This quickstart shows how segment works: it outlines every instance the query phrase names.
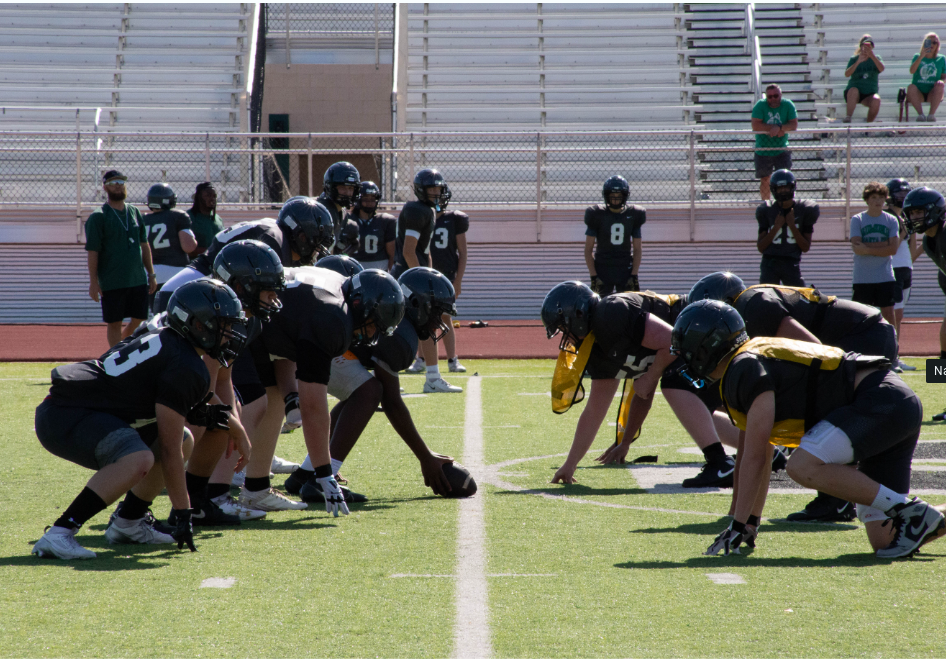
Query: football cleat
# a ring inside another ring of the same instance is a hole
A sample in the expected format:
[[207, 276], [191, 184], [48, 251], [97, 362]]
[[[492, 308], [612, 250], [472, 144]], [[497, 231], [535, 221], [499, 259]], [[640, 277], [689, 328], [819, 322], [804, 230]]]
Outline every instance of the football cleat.
[[234, 474], [231, 480], [231, 487], [240, 488], [244, 485], [246, 475], [245, 468], [243, 470]]
[[448, 360], [448, 366], [449, 372], [465, 373], [467, 371], [466, 367], [459, 362], [458, 358]]
[[[321, 488], [314, 477], [308, 480], [302, 487], [300, 492], [300, 496], [304, 502], [313, 503], [324, 503], [324, 497]], [[340, 487], [346, 503], [363, 503], [367, 501], [367, 497], [363, 494], [355, 493], [345, 487]]]
[[946, 520], [940, 512], [921, 499], [914, 497], [911, 501], [894, 506], [887, 514], [892, 516], [895, 527], [894, 539], [889, 546], [876, 552], [877, 556], [881, 558], [896, 558], [910, 556], [924, 543], [942, 535], [941, 531], [946, 528]]
[[275, 474], [290, 474], [300, 467], [300, 465], [296, 463], [283, 459], [277, 456], [274, 456], [272, 461], [271, 472]]
[[807, 504], [804, 510], [788, 515], [786, 519], [792, 522], [817, 522], [852, 521], [856, 516], [855, 507], [852, 503], [825, 493], [819, 492], [815, 498]]
[[[170, 535], [175, 531], [174, 527], [163, 523], [156, 519], [151, 510], [149, 508], [144, 517], [152, 528], [156, 531], [163, 534]], [[123, 504], [123, 502], [119, 502], [115, 510], [110, 516], [107, 527], [112, 525], [118, 517]]]
[[212, 503], [216, 505], [224, 514], [236, 516], [241, 521], [248, 521], [265, 518], [266, 512], [258, 510], [252, 510], [241, 506], [230, 494], [225, 494], [211, 499]]
[[[192, 510], [191, 517], [191, 522], [194, 527], [201, 526], [233, 526], [241, 524], [240, 517], [236, 515], [226, 513], [216, 504], [209, 500], [205, 499], [195, 504]], [[177, 511], [172, 509], [168, 519], [168, 524], [176, 527], [177, 521]]]
[[451, 385], [442, 378], [438, 378], [434, 380], [427, 380], [424, 385], [423, 389], [423, 393], [458, 393], [464, 390], [460, 387]]
[[404, 370], [408, 373], [418, 374], [425, 372], [426, 366], [424, 360], [419, 357], [417, 357], [411, 366]]
[[267, 511], [301, 510], [308, 507], [308, 503], [294, 501], [272, 488], [255, 492], [250, 492], [244, 487], [241, 491], [239, 503], [242, 507], [253, 510]]
[[170, 535], [156, 530], [147, 516], [134, 520], [129, 520], [119, 517], [115, 518], [106, 530], [105, 536], [109, 544], [167, 544], [174, 543], [175, 539]]
[[73, 530], [54, 526], [48, 527], [44, 535], [35, 543], [31, 552], [41, 558], [48, 558], [55, 557], [63, 560], [80, 559], [91, 559], [96, 557], [95, 552], [86, 549], [80, 545], [74, 537], [79, 528]]
[[733, 487], [735, 463], [733, 459], [727, 456], [725, 461], [709, 463], [705, 463], [700, 472], [697, 476], [687, 479], [682, 482], [682, 487], [687, 488], [707, 488], [711, 487], [722, 488], [728, 488]]
[[[303, 474], [299, 469], [291, 473], [284, 482], [284, 488], [288, 494], [298, 495], [309, 476]], [[313, 474], [315, 472], [305, 470], [305, 473], [309, 475]]]

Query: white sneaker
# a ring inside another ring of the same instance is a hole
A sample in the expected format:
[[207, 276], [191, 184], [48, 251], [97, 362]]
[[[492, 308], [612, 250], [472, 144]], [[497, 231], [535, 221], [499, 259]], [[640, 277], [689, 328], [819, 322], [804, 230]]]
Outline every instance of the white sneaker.
[[280, 434], [289, 434], [302, 425], [298, 425], [290, 424], [287, 420], [283, 425], [281, 429]]
[[241, 491], [239, 505], [248, 509], [260, 511], [269, 511], [302, 510], [308, 507], [307, 503], [292, 500], [273, 488], [256, 492], [248, 492], [245, 487]]
[[271, 472], [274, 474], [290, 474], [300, 467], [300, 465], [296, 463], [283, 459], [274, 455], [271, 466]]
[[175, 542], [174, 538], [153, 528], [148, 519], [144, 517], [134, 520], [127, 520], [117, 516], [106, 530], [105, 536], [110, 544], [169, 544]]
[[230, 494], [226, 494], [210, 499], [226, 514], [238, 516], [241, 521], [248, 521], [266, 518], [266, 512], [243, 507]]
[[425, 372], [426, 366], [424, 360], [418, 357], [411, 366], [405, 369], [406, 372], [416, 374]]
[[449, 372], [454, 372], [463, 373], [468, 370], [458, 361], [458, 357], [448, 361]]
[[451, 385], [442, 378], [439, 378], [435, 380], [427, 380], [424, 385], [423, 390], [424, 393], [457, 393], [463, 391], [461, 387]]
[[65, 560], [78, 559], [91, 559], [96, 557], [95, 552], [86, 549], [79, 544], [75, 538], [75, 534], [79, 529], [71, 530], [60, 527], [52, 526], [45, 533], [34, 545], [31, 554], [35, 554], [40, 557], [53, 557]]
[[246, 475], [245, 468], [243, 470], [234, 474], [231, 480], [231, 486], [237, 488], [242, 488], [245, 482]]
[[904, 371], [916, 371], [917, 367], [908, 364], [898, 359], [898, 367]]

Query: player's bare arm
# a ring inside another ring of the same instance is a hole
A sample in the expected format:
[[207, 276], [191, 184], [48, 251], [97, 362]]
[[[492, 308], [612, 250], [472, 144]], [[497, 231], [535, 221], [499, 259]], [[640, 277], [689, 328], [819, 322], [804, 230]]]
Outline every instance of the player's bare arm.
[[552, 479], [552, 483], [574, 484], [578, 482], [574, 477], [574, 473], [580, 460], [584, 457], [591, 446], [599, 429], [607, 414], [618, 388], [619, 380], [615, 379], [592, 380], [590, 392], [578, 422], [573, 441], [564, 465], [557, 470]]
[[161, 466], [168, 495], [173, 508], [179, 510], [184, 510], [191, 507], [186, 488], [184, 473], [184, 462], [182, 450], [182, 440], [184, 428], [184, 417], [177, 412], [161, 404], [155, 404], [158, 432], [158, 444]]

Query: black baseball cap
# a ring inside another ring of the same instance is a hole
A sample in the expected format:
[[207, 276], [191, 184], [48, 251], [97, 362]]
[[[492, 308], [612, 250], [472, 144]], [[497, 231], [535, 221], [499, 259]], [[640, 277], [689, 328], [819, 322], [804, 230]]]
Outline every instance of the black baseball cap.
[[105, 185], [109, 180], [117, 179], [126, 180], [129, 178], [117, 170], [109, 170], [103, 174], [102, 180]]

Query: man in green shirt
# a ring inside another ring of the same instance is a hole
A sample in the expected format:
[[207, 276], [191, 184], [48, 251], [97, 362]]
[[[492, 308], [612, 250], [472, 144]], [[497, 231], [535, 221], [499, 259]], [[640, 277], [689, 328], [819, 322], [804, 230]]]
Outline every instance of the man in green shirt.
[[847, 106], [844, 123], [850, 123], [852, 116], [857, 104], [862, 104], [868, 107], [867, 123], [873, 122], [878, 114], [881, 102], [878, 92], [878, 77], [885, 69], [882, 59], [873, 52], [874, 43], [870, 35], [865, 35], [861, 38], [856, 54], [849, 59], [844, 75], [850, 79], [844, 92]]
[[[96, 303], [101, 300], [103, 321], [107, 324], [107, 337], [110, 347], [127, 337], [148, 317], [148, 295], [156, 291], [156, 281], [146, 228], [139, 211], [133, 206], [125, 204], [127, 177], [117, 170], [109, 170], [103, 176], [103, 184], [108, 200], [101, 208], [90, 215], [85, 224], [86, 244], [90, 280], [89, 295]], [[122, 324], [123, 318], [131, 318], [123, 331]]]
[[[939, 55], [940, 39], [936, 33], [931, 32], [926, 35], [920, 52], [914, 55], [910, 68], [913, 79], [907, 90], [907, 99], [917, 112], [917, 122], [936, 122], [935, 113], [944, 96], [944, 88], [946, 77], [946, 56]], [[923, 115], [922, 102], [929, 102], [930, 106], [928, 115]]]
[[754, 162], [756, 177], [760, 179], [760, 194], [763, 201], [770, 199], [769, 178], [773, 171], [780, 169], [792, 170], [791, 154], [789, 150], [787, 133], [797, 129], [797, 113], [794, 105], [789, 99], [783, 99], [780, 87], [774, 83], [766, 87], [766, 97], [757, 101], [752, 110], [751, 121], [752, 129], [756, 134], [756, 138]]
[[190, 254], [192, 258], [204, 253], [209, 247], [217, 233], [224, 229], [221, 219], [216, 213], [217, 193], [211, 182], [204, 182], [197, 185], [192, 206], [187, 212], [191, 219], [193, 231], [196, 237], [198, 246], [196, 250]]

